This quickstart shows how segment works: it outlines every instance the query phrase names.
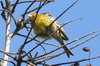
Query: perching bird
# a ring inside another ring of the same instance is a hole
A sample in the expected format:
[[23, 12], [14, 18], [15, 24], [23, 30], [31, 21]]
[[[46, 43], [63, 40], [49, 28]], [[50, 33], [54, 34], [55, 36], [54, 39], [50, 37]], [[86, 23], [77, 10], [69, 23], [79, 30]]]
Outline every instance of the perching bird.
[[[46, 38], [47, 37], [54, 32], [57, 31], [57, 32], [50, 37], [50, 38], [54, 38], [56, 40], [62, 45], [64, 45], [63, 39], [64, 40], [68, 40], [68, 38], [63, 29], [64, 28], [60, 28], [60, 26], [57, 22], [57, 20], [53, 23], [52, 23], [55, 19], [53, 16], [52, 18], [49, 12], [42, 13], [38, 13], [38, 14], [34, 12], [33, 12], [28, 15], [29, 17], [30, 23], [31, 21], [31, 26], [33, 27], [35, 35], [39, 35], [40, 38]], [[63, 48], [65, 51], [69, 59], [70, 55], [74, 55], [73, 54], [66, 46], [63, 46]], [[60, 29], [58, 31], [57, 30], [59, 27]]]

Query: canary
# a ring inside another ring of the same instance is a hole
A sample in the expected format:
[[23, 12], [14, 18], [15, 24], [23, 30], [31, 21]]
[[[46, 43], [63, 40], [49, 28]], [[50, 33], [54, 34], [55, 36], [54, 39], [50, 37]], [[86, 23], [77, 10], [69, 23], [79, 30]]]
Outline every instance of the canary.
[[[29, 17], [29, 21], [31, 22], [31, 26], [33, 27], [35, 35], [41, 34], [38, 36], [41, 38], [46, 38], [47, 37], [54, 32], [57, 31], [57, 32], [50, 37], [50, 38], [54, 38], [56, 40], [62, 45], [64, 45], [63, 39], [64, 40], [68, 40], [68, 38], [63, 29], [64, 28], [60, 28], [61, 26], [57, 23], [57, 19], [54, 23], [52, 23], [55, 19], [55, 18], [50, 16], [52, 15], [48, 12], [42, 13], [37, 13], [33, 12], [28, 15]], [[70, 55], [74, 55], [73, 54], [66, 46], [63, 46], [63, 48], [65, 51], [69, 59]], [[58, 31], [57, 30], [59, 27], [60, 29]]]

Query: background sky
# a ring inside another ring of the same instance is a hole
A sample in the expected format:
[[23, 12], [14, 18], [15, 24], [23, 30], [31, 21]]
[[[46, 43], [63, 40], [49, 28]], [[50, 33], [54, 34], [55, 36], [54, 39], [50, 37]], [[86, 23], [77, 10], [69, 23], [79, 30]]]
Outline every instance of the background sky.
[[[100, 0], [80, 0], [60, 18], [58, 19], [58, 23], [61, 23], [69, 21], [76, 18], [83, 17], [83, 19], [82, 20], [78, 20], [69, 24], [65, 25], [64, 28], [64, 29], [67, 34], [69, 38], [69, 39], [68, 43], [69, 42], [75, 39], [76, 38], [80, 37], [94, 30], [99, 29], [100, 29]], [[64, 54], [60, 56], [57, 58], [53, 59], [49, 61], [47, 61], [47, 64], [53, 64], [64, 62], [74, 61], [83, 59], [88, 58], [88, 52], [84, 52], [82, 49], [85, 47], [86, 47], [90, 48], [91, 52], [91, 57], [100, 56], [100, 36], [97, 37], [77, 47], [70, 51], [74, 52], [72, 53], [75, 55], [70, 58], [66, 58], [66, 55]], [[59, 16], [62, 12], [72, 4], [75, 0], [55, 0], [54, 2], [47, 5], [43, 7], [40, 11], [41, 12], [51, 12], [52, 16], [55, 17]], [[11, 47], [10, 52], [17, 52], [18, 50], [18, 49], [24, 41], [24, 38], [17, 36], [15, 36], [11, 41]], [[0, 50], [4, 50], [5, 40], [5, 23], [0, 15], [0, 28], [1, 26], [0, 31]], [[16, 10], [16, 13], [13, 14], [17, 21], [20, 14], [22, 14], [29, 4], [28, 2], [28, 4], [20, 5], [19, 4]], [[99, 66], [100, 64], [100, 58], [92, 60], [91, 61], [92, 66]], [[80, 42], [85, 40], [90, 37], [95, 35], [96, 33], [88, 37], [76, 42], [71, 44], [68, 46], [69, 48], [79, 43]], [[25, 47], [25, 51], [27, 51], [31, 48], [34, 47], [32, 41], [30, 44]], [[58, 42], [53, 39], [47, 41], [46, 42], [55, 44], [60, 45]], [[46, 49], [48, 51], [52, 50], [53, 49], [55, 48], [47, 45], [43, 45]], [[86, 62], [82, 62], [81, 61], [80, 66], [86, 66], [84, 65], [89, 64], [89, 61], [84, 61]], [[26, 35], [27, 35], [27, 31], [24, 29], [19, 32], [20, 33]], [[11, 23], [11, 32], [15, 29], [13, 21]], [[39, 48], [34, 51], [33, 53], [36, 53], [36, 51], [43, 52], [43, 49], [42, 51], [40, 46]], [[35, 6], [36, 8], [38, 3], [37, 3], [33, 5], [31, 9], [34, 9]], [[3, 55], [2, 52], [1, 54], [0, 52], [0, 59]], [[57, 52], [54, 53], [57, 53], [61, 51], [63, 51], [63, 49], [62, 49]], [[61, 65], [64, 66], [70, 66], [68, 65]], [[11, 66], [11, 64], [7, 65], [10, 66]], [[42, 42], [42, 39], [38, 39], [41, 40]], [[12, 4], [14, 2], [13, 0]], [[3, 1], [5, 0], [0, 0]], [[22, 1], [24, 0], [19, 0]], [[67, 43], [66, 40], [65, 42]], [[0, 8], [1, 10], [1, 6]], [[26, 17], [27, 19], [27, 16]], [[33, 32], [32, 33], [33, 35]]]

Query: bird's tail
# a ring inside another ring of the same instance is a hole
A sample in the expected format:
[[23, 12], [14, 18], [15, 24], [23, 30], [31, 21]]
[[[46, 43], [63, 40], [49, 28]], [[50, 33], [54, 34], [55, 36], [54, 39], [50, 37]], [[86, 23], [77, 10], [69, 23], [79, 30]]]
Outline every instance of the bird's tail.
[[69, 59], [71, 54], [73, 57], [73, 53], [68, 49], [66, 45], [64, 46], [63, 38], [61, 36], [58, 36], [54, 37], [61, 45], [68, 57]]
[[[63, 48], [65, 51], [68, 57], [69, 58], [71, 57], [69, 56], [74, 54], [65, 46], [63, 46]], [[64, 44], [63, 43], [63, 45], [64, 45]]]

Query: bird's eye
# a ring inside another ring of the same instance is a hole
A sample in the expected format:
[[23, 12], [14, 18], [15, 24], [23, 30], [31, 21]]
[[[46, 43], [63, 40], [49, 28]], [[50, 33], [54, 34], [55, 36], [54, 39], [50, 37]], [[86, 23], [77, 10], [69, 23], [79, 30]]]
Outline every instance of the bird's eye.
[[52, 16], [50, 13], [48, 16]]

